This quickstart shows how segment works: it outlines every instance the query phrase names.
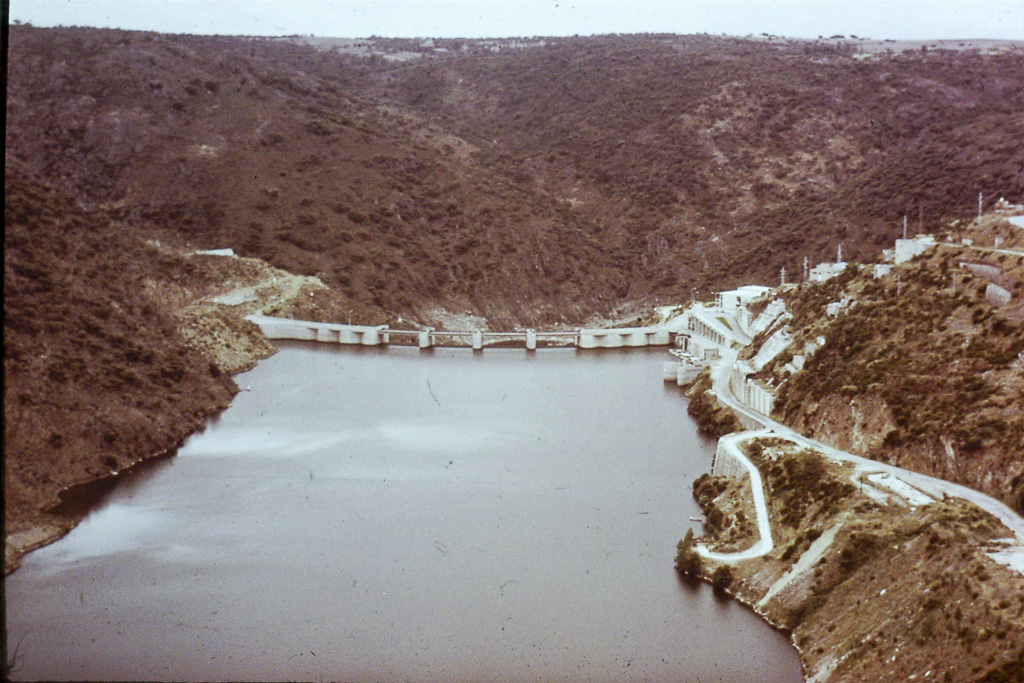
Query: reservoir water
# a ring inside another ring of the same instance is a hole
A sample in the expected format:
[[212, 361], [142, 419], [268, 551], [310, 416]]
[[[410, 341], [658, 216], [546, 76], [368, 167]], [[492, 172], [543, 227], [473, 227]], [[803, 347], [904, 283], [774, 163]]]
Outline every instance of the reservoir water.
[[244, 390], [218, 419], [186, 442], [175, 458], [156, 463], [116, 487], [67, 538], [26, 556], [23, 567], [5, 580], [9, 657], [18, 648], [18, 679], [161, 680], [524, 681], [675, 681], [791, 683], [802, 680], [797, 654], [787, 640], [741, 605], [680, 581], [672, 567], [676, 544], [700, 513], [689, 489], [694, 478], [709, 469], [715, 443], [699, 436], [678, 390], [660, 380], [664, 352], [606, 352], [434, 349], [348, 349], [295, 343], [236, 379]]

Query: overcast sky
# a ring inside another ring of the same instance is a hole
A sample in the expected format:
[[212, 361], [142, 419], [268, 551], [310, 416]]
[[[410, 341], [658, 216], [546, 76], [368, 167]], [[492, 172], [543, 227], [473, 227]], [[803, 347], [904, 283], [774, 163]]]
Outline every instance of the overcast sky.
[[963, 1], [929, 0], [836, 0], [711, 0], [683, 2], [675, 0], [287, 0], [10, 0], [10, 19], [41, 26], [96, 26], [178, 33], [240, 35], [286, 35], [297, 34], [339, 37], [485, 37], [585, 35], [609, 33], [725, 33], [731, 35], [768, 34], [809, 38], [839, 34], [881, 39], [994, 38], [1024, 40], [1024, 0], [985, 0]]

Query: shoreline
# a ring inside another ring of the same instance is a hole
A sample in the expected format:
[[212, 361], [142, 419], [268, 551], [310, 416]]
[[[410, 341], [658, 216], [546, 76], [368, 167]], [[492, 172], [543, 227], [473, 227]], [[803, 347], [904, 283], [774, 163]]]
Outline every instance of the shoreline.
[[[178, 450], [194, 432], [190, 432], [172, 446], [138, 458], [119, 470], [95, 477], [84, 479], [64, 486], [57, 490], [50, 504], [39, 510], [37, 514], [51, 517], [50, 523], [39, 523], [5, 537], [4, 578], [20, 568], [22, 559], [30, 552], [59, 541], [78, 526], [88, 515], [91, 508], [123, 480], [162, 460], [174, 458]], [[222, 408], [204, 417], [204, 421], [227, 408]], [[77, 495], [82, 499], [74, 502], [67, 499]]]
[[[758, 541], [742, 510], [751, 486], [745, 477], [710, 475], [694, 489], [706, 517], [705, 533], [688, 544], [680, 543], [676, 563], [679, 574], [708, 583], [746, 606], [768, 624], [786, 635], [799, 655], [805, 681], [852, 680], [907, 680], [930, 671], [950, 676], [944, 680], [982, 680], [986, 670], [995, 677], [1024, 664], [1024, 573], [997, 559], [999, 548], [1014, 542], [1013, 531], [971, 501], [953, 497], [917, 498], [923, 494], [876, 479], [859, 480], [864, 473], [848, 463], [831, 461], [826, 453], [801, 448], [800, 443], [767, 435], [745, 453], [763, 475], [776, 547], [765, 556], [741, 558], [742, 552], [725, 552], [708, 558], [695, 543], [734, 544], [737, 529], [746, 546]], [[695, 567], [690, 555], [703, 556]]]

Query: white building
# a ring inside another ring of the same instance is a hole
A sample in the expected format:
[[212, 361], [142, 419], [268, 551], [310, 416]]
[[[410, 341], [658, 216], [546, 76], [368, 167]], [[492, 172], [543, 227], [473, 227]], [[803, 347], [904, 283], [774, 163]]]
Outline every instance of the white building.
[[894, 263], [898, 265], [907, 261], [923, 253], [937, 244], [934, 236], [928, 235], [918, 235], [911, 239], [897, 239], [895, 243], [894, 258]]
[[809, 279], [812, 282], [824, 282], [838, 275], [844, 271], [847, 266], [846, 262], [840, 262], [836, 263], [821, 263], [810, 270]]
[[716, 306], [725, 311], [732, 313], [736, 313], [741, 306], [745, 306], [761, 296], [771, 291], [770, 287], [751, 285], [746, 285], [734, 290], [725, 291], [721, 292], [716, 295]]

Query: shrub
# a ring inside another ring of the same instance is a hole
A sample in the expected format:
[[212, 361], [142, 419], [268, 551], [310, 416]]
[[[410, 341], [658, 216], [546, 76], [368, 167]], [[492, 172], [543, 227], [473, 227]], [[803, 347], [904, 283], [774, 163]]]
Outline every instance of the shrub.
[[718, 590], [725, 590], [731, 586], [733, 579], [731, 566], [725, 565], [721, 565], [712, 572], [711, 580], [713, 587]]
[[[675, 561], [675, 568], [678, 573], [688, 576], [698, 576], [702, 568], [702, 560], [699, 554], [691, 547], [687, 543], [686, 538], [677, 545], [677, 553]], [[688, 531], [687, 535], [692, 545], [692, 531]]]

